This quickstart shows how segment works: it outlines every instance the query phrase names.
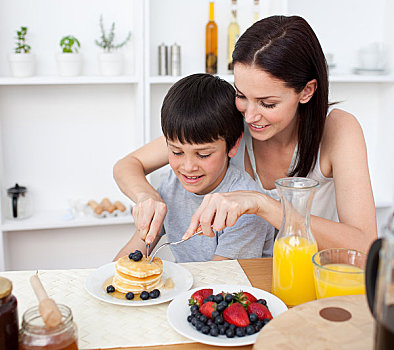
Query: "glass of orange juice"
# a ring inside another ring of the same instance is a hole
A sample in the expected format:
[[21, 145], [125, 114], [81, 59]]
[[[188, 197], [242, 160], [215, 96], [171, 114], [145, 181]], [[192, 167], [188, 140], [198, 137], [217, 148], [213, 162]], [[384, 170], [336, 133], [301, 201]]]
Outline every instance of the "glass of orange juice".
[[341, 248], [331, 248], [315, 253], [312, 258], [316, 295], [318, 299], [328, 297], [346, 295], [365, 294], [365, 268], [367, 256], [363, 253], [356, 250]]

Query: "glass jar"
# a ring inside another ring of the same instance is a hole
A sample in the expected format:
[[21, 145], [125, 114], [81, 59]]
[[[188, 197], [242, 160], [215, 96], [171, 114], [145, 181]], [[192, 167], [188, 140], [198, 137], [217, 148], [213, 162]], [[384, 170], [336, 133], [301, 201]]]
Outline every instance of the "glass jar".
[[281, 199], [283, 211], [283, 217], [282, 224], [274, 243], [273, 254], [273, 293], [289, 306], [293, 306], [316, 299], [315, 286], [313, 272], [312, 257], [318, 250], [317, 244], [310, 228], [310, 210], [313, 196], [320, 183], [312, 179], [299, 177], [276, 179], [275, 184], [278, 190]]
[[12, 282], [5, 278], [0, 277], [0, 350], [18, 350], [18, 322], [17, 303], [17, 299], [11, 294], [12, 290]]
[[52, 328], [45, 325], [40, 315], [38, 307], [37, 305], [26, 310], [23, 316], [21, 329], [19, 335], [19, 350], [78, 350], [77, 341], [77, 329], [76, 325], [73, 321], [72, 313], [70, 308], [61, 304], [57, 304], [58, 307], [62, 315], [62, 322], [57, 326]]

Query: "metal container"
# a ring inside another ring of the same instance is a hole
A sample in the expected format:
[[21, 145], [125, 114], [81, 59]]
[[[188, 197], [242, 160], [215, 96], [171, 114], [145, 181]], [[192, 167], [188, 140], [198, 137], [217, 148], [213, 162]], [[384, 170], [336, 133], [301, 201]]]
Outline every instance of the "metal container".
[[169, 74], [173, 76], [177, 76], [181, 75], [181, 47], [175, 43], [171, 46], [170, 51], [170, 67]]
[[162, 44], [158, 46], [158, 74], [159, 76], [163, 76], [168, 75], [168, 48], [163, 42]]

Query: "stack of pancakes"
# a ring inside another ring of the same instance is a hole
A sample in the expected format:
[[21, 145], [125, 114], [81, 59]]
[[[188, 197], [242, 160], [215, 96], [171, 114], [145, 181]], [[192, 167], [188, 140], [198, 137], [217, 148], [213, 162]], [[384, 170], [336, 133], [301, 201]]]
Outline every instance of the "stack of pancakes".
[[125, 256], [116, 261], [116, 271], [113, 278], [112, 284], [117, 291], [124, 293], [132, 292], [135, 294], [139, 294], [143, 291], [148, 291], [161, 288], [164, 284], [162, 279], [163, 263], [161, 259], [156, 256], [150, 265], [149, 262], [150, 258], [143, 257], [140, 261], [135, 261], [126, 256]]

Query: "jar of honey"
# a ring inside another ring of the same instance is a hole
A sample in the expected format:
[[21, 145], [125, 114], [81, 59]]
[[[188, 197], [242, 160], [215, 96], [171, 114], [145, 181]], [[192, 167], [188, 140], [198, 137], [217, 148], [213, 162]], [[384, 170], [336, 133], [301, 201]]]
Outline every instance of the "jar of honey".
[[62, 321], [57, 327], [50, 327], [46, 326], [41, 317], [38, 307], [37, 305], [26, 310], [23, 316], [21, 329], [19, 333], [19, 350], [78, 350], [77, 342], [78, 338], [76, 325], [73, 320], [73, 316], [70, 308], [65, 305], [57, 304], [58, 307], [62, 315]]
[[17, 299], [11, 294], [12, 290], [12, 285], [11, 281], [5, 278], [0, 277], [0, 350], [18, 350], [18, 322], [17, 303]]

